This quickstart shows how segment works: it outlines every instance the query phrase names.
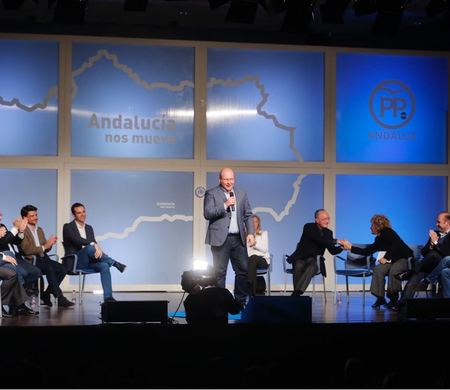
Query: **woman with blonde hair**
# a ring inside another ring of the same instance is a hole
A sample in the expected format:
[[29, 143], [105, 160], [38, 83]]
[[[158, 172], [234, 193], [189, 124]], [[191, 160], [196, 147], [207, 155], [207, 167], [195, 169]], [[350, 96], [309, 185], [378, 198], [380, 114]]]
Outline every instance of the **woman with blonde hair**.
[[256, 286], [257, 274], [256, 272], [257, 268], [269, 268], [270, 258], [268, 236], [268, 232], [261, 229], [261, 221], [259, 216], [253, 214], [252, 218], [252, 222], [254, 227], [255, 235], [255, 245], [251, 246], [247, 245], [247, 250], [249, 259], [248, 266], [248, 270], [249, 292], [250, 295], [256, 295]]
[[[392, 228], [389, 220], [384, 214], [376, 214], [370, 219], [371, 224], [370, 228], [372, 233], [376, 236], [373, 243], [364, 248], [354, 247], [351, 243], [347, 243], [344, 247], [354, 253], [366, 256], [371, 255], [376, 252], [386, 253], [378, 260], [380, 264], [374, 268], [370, 290], [373, 295], [378, 297], [372, 307], [377, 308], [384, 304], [388, 308], [392, 308], [397, 304], [399, 292], [401, 291], [401, 281], [394, 276], [407, 270], [407, 258], [412, 256], [413, 252], [409, 247]], [[387, 297], [391, 300], [386, 304], [385, 295], [385, 278], [388, 274]]]

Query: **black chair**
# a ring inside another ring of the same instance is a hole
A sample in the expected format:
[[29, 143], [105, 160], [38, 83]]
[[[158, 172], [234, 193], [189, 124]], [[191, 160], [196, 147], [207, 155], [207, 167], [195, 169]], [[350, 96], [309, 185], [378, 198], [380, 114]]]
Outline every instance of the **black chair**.
[[[83, 301], [83, 296], [85, 284], [85, 278], [87, 274], [99, 273], [96, 271], [89, 271], [83, 270], [78, 268], [78, 254], [69, 254], [71, 255], [66, 255], [62, 257], [62, 263], [66, 270], [68, 275], [78, 276], [78, 282], [79, 286], [78, 291], [78, 304], [81, 305]], [[64, 242], [63, 245], [64, 247]]]
[[[346, 284], [347, 304], [349, 301], [349, 288], [348, 277], [358, 277], [363, 279], [363, 305], [365, 305], [365, 279], [373, 274], [373, 270], [372, 270], [375, 259], [371, 255], [367, 256], [360, 255], [349, 252], [348, 251], [346, 257], [339, 255], [334, 256], [335, 285], [335, 303], [337, 297], [338, 275], [345, 276]], [[354, 244], [354, 246], [363, 248], [367, 246], [367, 244]], [[337, 265], [341, 260], [343, 263], [343, 268]]]
[[265, 277], [266, 281], [267, 289], [269, 297], [271, 294], [271, 284], [270, 275], [272, 270], [273, 256], [271, 253], [270, 257], [270, 261], [268, 267], [257, 267], [256, 270], [256, 275]]
[[[322, 269], [324, 269], [324, 260], [323, 256], [316, 256], [317, 264], [317, 271], [312, 279], [313, 291], [313, 299], [315, 295], [315, 276], [322, 275], [323, 292], [324, 298], [325, 303], [326, 301], [326, 292], [325, 277], [323, 273], [322, 274]], [[287, 260], [289, 257], [289, 255], [283, 255], [283, 272], [285, 276], [284, 281], [284, 289], [283, 294], [286, 294], [287, 284], [287, 274], [293, 275], [293, 264], [290, 264]]]

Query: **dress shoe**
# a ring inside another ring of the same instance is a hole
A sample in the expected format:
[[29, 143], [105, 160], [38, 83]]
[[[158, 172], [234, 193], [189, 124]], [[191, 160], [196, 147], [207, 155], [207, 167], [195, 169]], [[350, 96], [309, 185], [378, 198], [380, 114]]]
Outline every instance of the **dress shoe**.
[[392, 309], [393, 307], [398, 305], [398, 301], [392, 300], [390, 301], [384, 305], [387, 309]]
[[14, 317], [14, 313], [11, 310], [11, 308], [9, 311], [5, 311], [7, 310], [2, 306], [2, 317], [6, 318], [10, 318]]
[[412, 275], [412, 271], [407, 271], [403, 272], [394, 276], [397, 279], [401, 281], [404, 281], [409, 280], [410, 276]]
[[116, 262], [112, 265], [116, 268], [117, 268], [122, 274], [127, 266], [126, 265], [119, 262], [115, 261]]
[[116, 299], [112, 297], [107, 297], [109, 298], [105, 298], [104, 302], [116, 302]]
[[387, 303], [386, 302], [386, 301], [384, 297], [383, 298], [379, 297], [378, 297], [374, 304], [372, 304], [372, 308], [377, 308]]
[[18, 306], [16, 310], [18, 315], [37, 315], [40, 313], [37, 311], [35, 311], [28, 307], [24, 304], [22, 304]]
[[304, 293], [298, 290], [296, 290], [292, 292], [291, 296], [300, 296]]
[[51, 301], [50, 293], [45, 292], [41, 294], [41, 305], [45, 305], [50, 307], [54, 306], [53, 305]]
[[64, 296], [60, 296], [59, 298], [58, 296], [58, 307], [70, 307], [74, 305], [74, 303], [70, 301], [66, 298]]

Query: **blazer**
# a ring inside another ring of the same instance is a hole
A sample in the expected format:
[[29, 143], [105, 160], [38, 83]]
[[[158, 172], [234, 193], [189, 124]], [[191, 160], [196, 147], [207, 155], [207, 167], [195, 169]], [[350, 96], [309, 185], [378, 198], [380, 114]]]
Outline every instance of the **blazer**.
[[393, 262], [394, 262], [400, 259], [406, 259], [413, 256], [413, 252], [411, 249], [392, 228], [384, 227], [376, 237], [374, 243], [371, 244], [364, 248], [354, 247], [352, 246], [351, 252], [354, 253], [367, 256], [379, 251], [386, 251], [384, 258]]
[[24, 232], [24, 237], [20, 245], [21, 253], [24, 257], [31, 256], [38, 256], [43, 257], [50, 249], [44, 251], [42, 247], [45, 243], [47, 241], [43, 230], [41, 227], [37, 227], [37, 233], [40, 245], [41, 246], [36, 246], [33, 234], [28, 225]]
[[10, 251], [9, 244], [16, 245], [20, 245], [21, 241], [22, 243], [22, 237], [21, 239], [18, 235], [14, 235], [11, 231], [10, 232], [4, 224], [0, 224], [0, 227], [5, 227], [7, 231], [5, 236], [1, 237], [0, 240], [0, 252]]
[[[437, 245], [434, 245], [431, 241], [431, 239], [429, 239], [421, 251], [422, 255], [425, 256], [431, 251], [435, 251], [439, 253], [440, 254], [442, 258], [448, 256], [450, 256], [450, 232], [446, 234], [446, 236], [441, 240], [439, 240]], [[435, 232], [439, 235], [438, 231]]]
[[85, 223], [86, 239], [82, 238], [77, 227], [74, 219], [72, 222], [64, 224], [63, 229], [63, 244], [65, 252], [65, 255], [70, 255], [76, 253], [81, 250], [85, 246], [89, 245], [93, 242], [97, 243], [96, 242], [93, 227]]
[[316, 223], [306, 223], [304, 226], [302, 235], [295, 251], [288, 257], [287, 262], [292, 263], [297, 260], [302, 260], [320, 255], [323, 256], [326, 248], [332, 255], [340, 253], [343, 249], [336, 245], [336, 239], [333, 238], [333, 233], [330, 229], [326, 228], [321, 229]]
[[[231, 218], [231, 212], [224, 209], [224, 204], [227, 199], [224, 191], [221, 186], [216, 186], [206, 191], [204, 201], [204, 218], [209, 221], [205, 243], [214, 246], [220, 246], [224, 244], [228, 234]], [[237, 221], [241, 240], [243, 245], [246, 246], [246, 234], [254, 234], [253, 224], [251, 219], [252, 211], [245, 191], [235, 188], [233, 189], [236, 199], [236, 205]]]

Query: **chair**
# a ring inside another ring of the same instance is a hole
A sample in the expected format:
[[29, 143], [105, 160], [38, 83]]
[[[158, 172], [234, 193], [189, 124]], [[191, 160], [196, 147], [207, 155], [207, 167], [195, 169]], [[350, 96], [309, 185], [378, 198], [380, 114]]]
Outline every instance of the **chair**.
[[89, 271], [78, 269], [77, 265], [78, 261], [78, 254], [73, 254], [69, 255], [62, 256], [62, 263], [66, 270], [68, 275], [79, 276], [78, 301], [79, 306], [82, 304], [84, 288], [85, 284], [85, 279], [86, 275], [95, 273], [99, 273], [95, 271]]
[[[322, 268], [321, 264], [324, 260], [323, 256], [319, 255], [316, 256], [317, 264], [317, 271], [313, 277], [312, 279], [313, 289], [313, 298], [315, 294], [315, 277], [321, 274], [322, 274], [323, 292], [324, 296], [324, 300], [326, 303], [326, 293], [325, 276], [321, 273]], [[283, 255], [283, 272], [285, 276], [284, 281], [284, 289], [283, 294], [287, 293], [286, 292], [287, 286], [287, 275], [289, 274], [293, 275], [293, 264], [291, 267], [291, 265], [287, 260], [289, 256], [287, 255]]]
[[[13, 245], [12, 245], [16, 258], [19, 256], [23, 259], [28, 258], [30, 258], [33, 266], [36, 266], [37, 260], [37, 256], [33, 255], [27, 256], [25, 256], [18, 246], [15, 244]], [[40, 306], [40, 302], [41, 294], [45, 289], [45, 282], [43, 276], [39, 276], [39, 280], [36, 281], [38, 294], [37, 297], [37, 307], [39, 310]], [[59, 262], [59, 258], [57, 254], [51, 254], [46, 256], [55, 261]]]
[[[348, 277], [363, 277], [363, 305], [365, 305], [365, 279], [373, 274], [372, 268], [372, 264], [375, 259], [370, 255], [366, 256], [355, 254], [356, 253], [347, 252], [347, 256], [335, 255], [334, 258], [335, 284], [335, 301], [336, 303], [337, 291], [337, 287], [338, 283], [337, 279], [339, 275], [345, 276], [346, 282], [347, 304], [349, 301], [349, 288]], [[344, 269], [337, 266], [338, 261], [344, 261]], [[367, 246], [366, 244], [354, 244], [354, 246], [361, 247], [363, 248]]]
[[[408, 257], [407, 260], [407, 271], [412, 271], [415, 263], [421, 259], [422, 258], [421, 251], [422, 247], [423, 249], [423, 245], [409, 245], [410, 248], [413, 252], [413, 256]], [[402, 280], [401, 287], [402, 291], [407, 282], [407, 280]]]
[[264, 276], [266, 280], [268, 294], [269, 296], [271, 295], [271, 291], [270, 274], [272, 270], [273, 256], [274, 255], [270, 254], [270, 261], [268, 267], [260, 267], [262, 268], [257, 267], [256, 271], [256, 275], [259, 276]]
[[1, 286], [3, 281], [4, 280], [0, 279], [0, 318], [4, 317], [3, 316], [3, 306], [2, 301], [1, 290]]

